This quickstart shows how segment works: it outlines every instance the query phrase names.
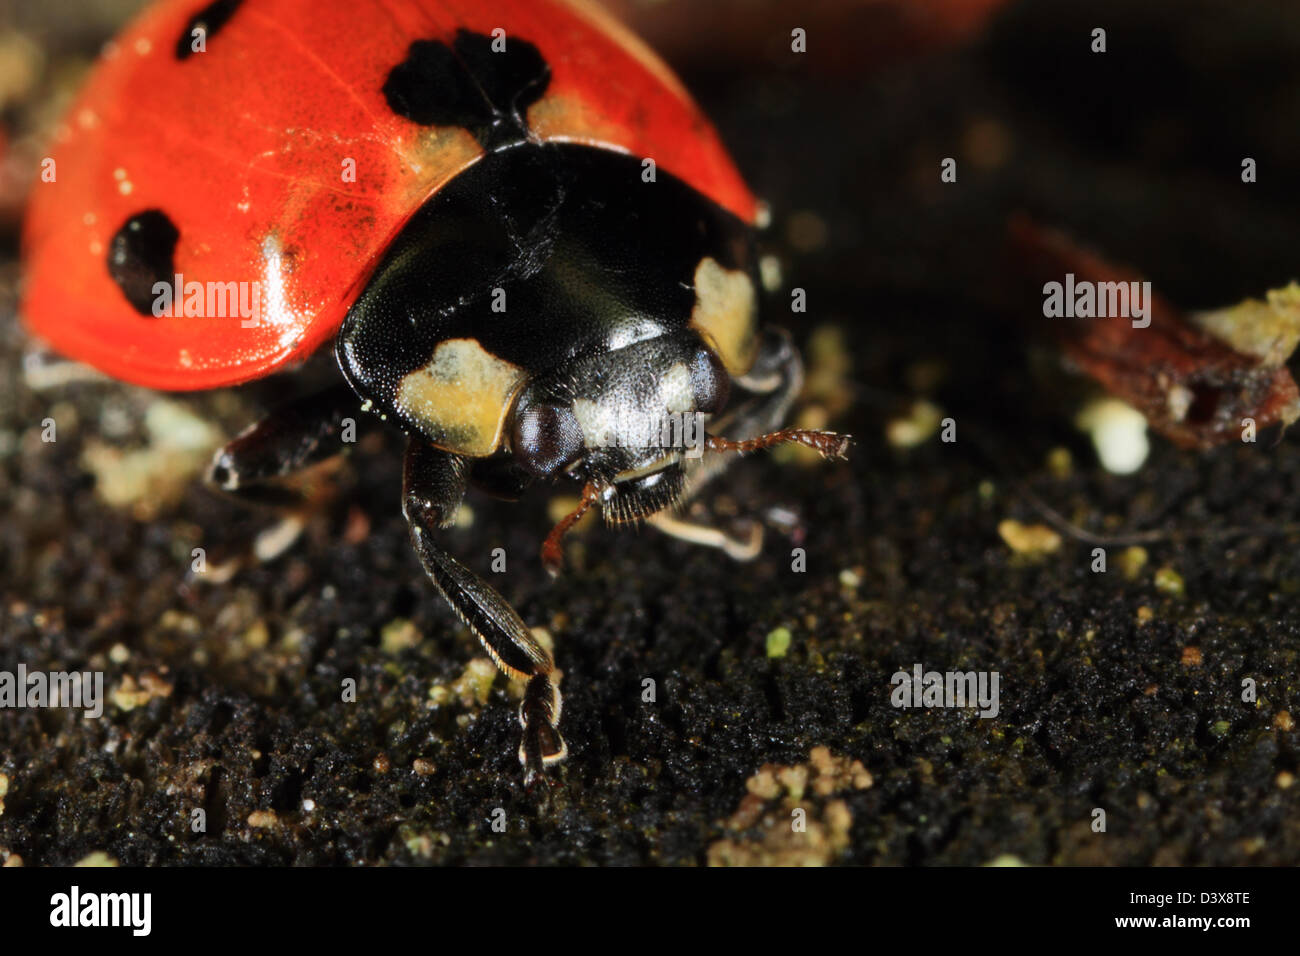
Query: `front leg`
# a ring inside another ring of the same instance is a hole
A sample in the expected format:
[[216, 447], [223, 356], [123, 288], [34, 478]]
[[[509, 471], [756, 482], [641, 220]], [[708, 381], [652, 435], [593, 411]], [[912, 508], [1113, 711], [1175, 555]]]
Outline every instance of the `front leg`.
[[348, 386], [338, 385], [279, 406], [217, 451], [206, 478], [211, 487], [245, 504], [267, 507], [281, 516], [277, 524], [260, 532], [252, 543], [242, 542], [223, 560], [216, 560], [206, 580], [217, 582], [226, 580], [249, 560], [271, 561], [290, 547], [301, 532], [310, 513], [324, 504], [329, 494], [318, 492], [309, 496], [302, 487], [292, 483], [302, 471], [343, 454], [348, 449], [348, 422], [354, 424], [361, 402]]
[[523, 736], [519, 754], [528, 788], [544, 780], [544, 767], [562, 760], [568, 752], [558, 729], [562, 697], [552, 678], [554, 666], [550, 655], [531, 635], [525, 623], [502, 596], [435, 542], [436, 531], [450, 524], [465, 493], [469, 469], [467, 460], [413, 439], [408, 442], [404, 468], [403, 511], [409, 525], [413, 545], [429, 577], [459, 617], [479, 639], [495, 664], [508, 676], [528, 681], [520, 711]]
[[214, 487], [245, 502], [280, 507], [300, 505], [303, 499], [300, 492], [284, 485], [283, 481], [311, 466], [343, 453], [348, 448], [342, 438], [345, 423], [358, 417], [360, 401], [348, 385], [338, 385], [279, 406], [233, 439], [216, 453], [207, 478]]

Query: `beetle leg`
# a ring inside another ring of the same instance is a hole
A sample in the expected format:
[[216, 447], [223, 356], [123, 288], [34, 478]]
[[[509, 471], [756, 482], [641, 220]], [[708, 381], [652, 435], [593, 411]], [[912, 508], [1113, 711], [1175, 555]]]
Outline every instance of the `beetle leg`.
[[554, 681], [554, 665], [549, 653], [535, 640], [520, 617], [500, 594], [436, 543], [436, 531], [450, 524], [464, 495], [470, 468], [465, 458], [445, 452], [414, 439], [408, 443], [404, 467], [403, 511], [409, 524], [413, 545], [430, 579], [464, 623], [476, 635], [497, 667], [507, 675], [527, 682], [519, 716], [524, 732], [519, 754], [529, 790], [544, 780], [544, 767], [562, 760], [568, 752], [557, 728], [561, 711], [561, 695]]
[[745, 562], [754, 560], [761, 552], [764, 535], [763, 525], [756, 523], [750, 523], [748, 539], [744, 539], [723, 529], [686, 520], [667, 512], [660, 512], [648, 517], [647, 522], [664, 533], [684, 542], [718, 549], [734, 561]]
[[216, 583], [229, 579], [249, 559], [271, 561], [293, 545], [305, 526], [308, 511], [322, 502], [309, 497], [301, 488], [290, 487], [286, 480], [294, 473], [338, 455], [347, 447], [341, 438], [346, 420], [359, 412], [359, 400], [349, 387], [342, 385], [303, 397], [273, 410], [217, 451], [206, 477], [212, 487], [244, 503], [271, 507], [283, 512], [279, 521], [258, 534], [251, 545], [244, 541], [224, 560], [213, 560], [205, 580]]
[[209, 482], [218, 489], [244, 501], [281, 506], [301, 504], [304, 498], [301, 492], [276, 484], [278, 480], [342, 453], [347, 447], [341, 436], [349, 416], [359, 417], [360, 403], [355, 393], [347, 385], [340, 385], [298, 399], [277, 408], [233, 439], [215, 454], [208, 475]]

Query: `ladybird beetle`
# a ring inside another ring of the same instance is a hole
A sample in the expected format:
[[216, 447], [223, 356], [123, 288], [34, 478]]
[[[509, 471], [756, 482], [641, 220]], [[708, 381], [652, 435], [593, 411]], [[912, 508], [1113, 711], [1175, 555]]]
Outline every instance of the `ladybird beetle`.
[[[470, 484], [516, 498], [532, 484], [567, 477], [583, 486], [581, 504], [545, 539], [543, 559], [558, 569], [562, 534], [593, 505], [613, 524], [649, 520], [679, 537], [716, 542], [720, 534], [666, 516], [720, 469], [722, 453], [797, 441], [829, 457], [843, 457], [848, 439], [825, 431], [778, 430], [802, 383], [801, 360], [785, 334], [759, 327], [753, 231], [759, 208], [711, 127], [664, 63], [600, 8], [572, 0], [219, 0], [165, 0], [150, 7], [110, 45], [55, 136], [51, 178], [36, 188], [23, 232], [27, 275], [22, 312], [31, 331], [59, 351], [128, 382], [165, 390], [209, 389], [243, 382], [298, 364], [331, 338], [344, 383], [272, 412], [217, 453], [209, 478], [219, 489], [252, 499], [274, 481], [341, 452], [341, 425], [359, 410], [378, 414], [407, 435], [402, 504], [414, 547], [428, 576], [503, 672], [525, 682], [520, 757], [529, 787], [566, 754], [552, 660], [507, 601], [438, 543]], [[708, 425], [697, 456], [643, 426], [674, 416]]]

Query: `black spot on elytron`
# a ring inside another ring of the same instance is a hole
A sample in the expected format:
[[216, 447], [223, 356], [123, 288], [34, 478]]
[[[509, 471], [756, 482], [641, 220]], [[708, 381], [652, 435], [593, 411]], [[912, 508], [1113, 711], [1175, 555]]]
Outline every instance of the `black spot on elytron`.
[[152, 209], [138, 213], [127, 220], [115, 234], [110, 244], [107, 261], [110, 276], [122, 291], [129, 304], [140, 314], [147, 317], [154, 317], [153, 306], [155, 299], [153, 288], [156, 283], [173, 281], [173, 260], [175, 247], [179, 238], [179, 232], [167, 215], [160, 210]]
[[515, 37], [507, 37], [505, 51], [492, 52], [493, 37], [461, 29], [450, 47], [444, 41], [424, 40], [411, 43], [405, 60], [390, 71], [382, 91], [391, 109], [403, 117], [425, 126], [461, 126], [467, 128], [485, 148], [491, 149], [522, 138], [526, 130], [526, 109], [543, 95], [550, 81], [550, 67], [533, 44]]
[[204, 30], [205, 42], [210, 41], [224, 26], [234, 14], [244, 0], [215, 0], [194, 15], [187, 23], [177, 41], [175, 52], [176, 58], [181, 61], [188, 59], [193, 52], [194, 31], [200, 27]]

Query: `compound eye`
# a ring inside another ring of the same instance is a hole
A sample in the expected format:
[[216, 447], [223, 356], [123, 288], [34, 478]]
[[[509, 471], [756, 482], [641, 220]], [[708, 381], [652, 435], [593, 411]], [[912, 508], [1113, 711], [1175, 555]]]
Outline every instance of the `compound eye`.
[[535, 476], [547, 477], [576, 460], [584, 448], [582, 430], [572, 410], [568, 407], [545, 404], [530, 406], [515, 419], [512, 450], [519, 464]]
[[691, 377], [696, 410], [708, 414], [716, 414], [724, 408], [728, 400], [730, 388], [730, 377], [719, 358], [710, 349], [701, 349], [696, 355], [691, 364]]

